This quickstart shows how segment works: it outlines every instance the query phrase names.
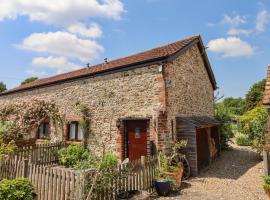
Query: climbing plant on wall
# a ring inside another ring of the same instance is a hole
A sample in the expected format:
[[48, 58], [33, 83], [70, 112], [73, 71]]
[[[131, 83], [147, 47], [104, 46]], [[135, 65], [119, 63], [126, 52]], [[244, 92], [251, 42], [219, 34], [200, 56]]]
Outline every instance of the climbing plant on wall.
[[63, 124], [62, 120], [63, 118], [57, 106], [54, 102], [48, 102], [41, 100], [34, 99], [34, 100], [25, 101], [18, 103], [5, 105], [0, 108], [0, 140], [1, 138], [5, 144], [11, 141], [16, 141], [22, 139], [26, 136], [29, 135], [32, 131], [37, 129], [41, 123], [45, 120], [49, 120], [51, 124], [52, 128], [56, 134], [63, 134]]

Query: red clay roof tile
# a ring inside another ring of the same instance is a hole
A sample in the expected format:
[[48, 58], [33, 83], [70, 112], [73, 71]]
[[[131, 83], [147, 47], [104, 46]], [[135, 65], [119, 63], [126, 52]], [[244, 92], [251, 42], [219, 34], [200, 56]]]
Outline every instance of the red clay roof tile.
[[78, 70], [46, 78], [36, 80], [36, 81], [11, 89], [1, 93], [1, 95], [12, 93], [19, 91], [31, 89], [37, 87], [43, 86], [60, 82], [73, 79], [79, 78], [85, 76], [103, 72], [105, 71], [119, 69], [127, 66], [145, 63], [160, 59], [163, 59], [174, 54], [190, 44], [196, 40], [200, 39], [199, 35], [193, 36], [180, 41], [149, 50], [142, 52], [129, 56], [113, 60], [109, 62], [96, 65], [89, 68], [85, 68]]

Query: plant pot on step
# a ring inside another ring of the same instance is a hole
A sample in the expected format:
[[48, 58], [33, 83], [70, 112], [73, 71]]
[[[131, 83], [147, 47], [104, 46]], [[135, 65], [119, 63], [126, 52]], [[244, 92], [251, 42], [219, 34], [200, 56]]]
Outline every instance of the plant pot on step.
[[157, 193], [158, 193], [159, 196], [168, 196], [170, 194], [171, 190], [171, 181], [164, 179], [166, 180], [160, 179], [160, 180], [158, 179], [154, 181], [154, 185]]

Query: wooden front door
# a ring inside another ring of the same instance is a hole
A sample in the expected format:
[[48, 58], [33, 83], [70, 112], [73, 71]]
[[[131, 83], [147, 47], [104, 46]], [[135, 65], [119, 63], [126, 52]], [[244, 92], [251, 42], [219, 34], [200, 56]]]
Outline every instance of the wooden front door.
[[127, 121], [127, 134], [128, 154], [129, 160], [136, 160], [141, 158], [141, 156], [147, 156], [147, 124], [148, 126], [147, 120], [129, 120], [131, 121]]

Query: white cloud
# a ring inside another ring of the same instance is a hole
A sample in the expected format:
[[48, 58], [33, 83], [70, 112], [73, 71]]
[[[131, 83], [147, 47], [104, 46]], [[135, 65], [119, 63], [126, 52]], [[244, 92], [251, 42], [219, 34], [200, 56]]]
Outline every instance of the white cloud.
[[56, 70], [57, 74], [58, 74], [70, 71], [75, 70], [82, 68], [82, 66], [76, 64], [68, 61], [67, 58], [63, 57], [56, 57], [51, 56], [47, 57], [39, 57], [33, 58], [32, 62], [32, 66], [39, 67], [43, 67], [52, 69]]
[[221, 54], [222, 57], [235, 57], [248, 56], [253, 54], [254, 52], [254, 50], [252, 46], [246, 42], [237, 37], [230, 37], [226, 38], [217, 38], [219, 39], [212, 40], [208, 43], [209, 51], [215, 52], [216, 53]]
[[39, 71], [31, 70], [27, 70], [26, 73], [32, 76], [39, 77], [48, 75], [48, 73], [44, 71]]
[[76, 35], [66, 32], [57, 31], [59, 32], [38, 33], [34, 33], [24, 39], [22, 43], [16, 46], [26, 50], [30, 50], [36, 52], [45, 53], [58, 56], [63, 56], [68, 58], [77, 59], [84, 62], [90, 62], [98, 57], [98, 53], [103, 51], [103, 47], [95, 41], [88, 39], [79, 39]]
[[231, 28], [227, 31], [228, 36], [229, 35], [237, 35], [235, 36], [240, 35], [246, 35], [247, 36], [251, 34], [252, 32], [252, 30], [245, 29]]
[[67, 28], [68, 31], [72, 33], [77, 34], [80, 36], [92, 38], [97, 38], [101, 36], [102, 35], [102, 31], [99, 25], [95, 23], [93, 23], [89, 26], [88, 27], [84, 24], [78, 22], [71, 25]]
[[0, 21], [7, 18], [11, 19], [15, 19], [19, 16], [27, 16], [33, 21], [39, 21], [44, 22], [49, 24], [66, 25], [93, 17], [103, 17], [113, 19], [120, 19], [120, 15], [124, 12], [124, 7], [123, 3], [119, 0], [105, 0], [101, 1], [97, 0], [55, 0], [48, 2], [48, 0], [0, 0]]
[[246, 22], [246, 17], [244, 16], [237, 15], [233, 17], [232, 17], [228, 15], [224, 15], [224, 17], [222, 21], [222, 22], [231, 26], [235, 27], [241, 24], [245, 24]]
[[258, 14], [256, 20], [256, 30], [259, 32], [263, 32], [265, 31], [265, 27], [268, 22], [269, 22], [269, 18], [270, 18], [269, 14], [267, 10], [261, 10]]

